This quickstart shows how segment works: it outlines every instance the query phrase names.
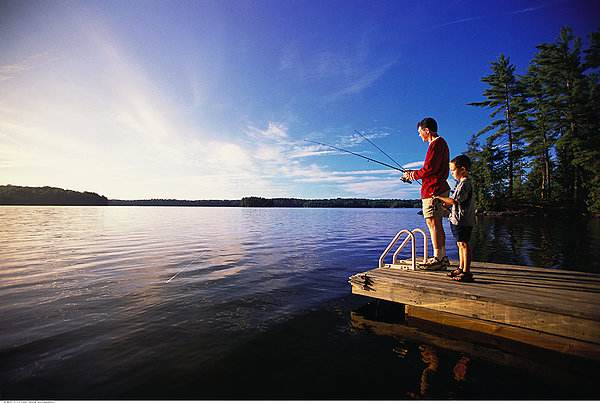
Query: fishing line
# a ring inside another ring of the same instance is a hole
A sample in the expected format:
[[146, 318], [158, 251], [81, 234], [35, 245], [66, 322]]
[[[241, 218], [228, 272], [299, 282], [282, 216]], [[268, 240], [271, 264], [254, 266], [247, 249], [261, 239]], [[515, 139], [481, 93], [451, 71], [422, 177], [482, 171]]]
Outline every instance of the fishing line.
[[196, 258], [185, 266], [179, 271], [164, 283], [168, 284], [169, 283], [182, 272], [193, 264], [200, 259], [201, 256], [202, 258], [202, 254]]
[[[340, 151], [351, 154], [370, 161], [387, 167], [404, 173], [404, 172], [408, 171], [400, 167], [394, 166], [360, 154], [338, 147], [328, 144], [310, 140], [304, 139], [304, 141], [316, 144], [334, 149]], [[409, 180], [401, 176], [401, 180], [406, 183], [413, 183]]]
[[366, 159], [370, 161], [390, 168], [399, 171], [403, 172], [406, 171], [402, 169], [388, 164], [357, 153], [341, 148], [331, 145], [324, 143], [319, 142], [305, 139], [304, 141], [320, 145], [357, 156]]
[[394, 159], [389, 155], [382, 149], [373, 142], [372, 141], [357, 130], [354, 131], [362, 137], [362, 138], [366, 140], [380, 151], [396, 164], [399, 168], [403, 169], [401, 165]]

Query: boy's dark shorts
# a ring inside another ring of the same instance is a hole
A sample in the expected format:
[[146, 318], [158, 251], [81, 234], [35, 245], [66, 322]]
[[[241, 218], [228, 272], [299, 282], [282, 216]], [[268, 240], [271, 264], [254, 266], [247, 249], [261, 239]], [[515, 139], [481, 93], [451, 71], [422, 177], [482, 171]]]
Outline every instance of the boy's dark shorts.
[[451, 231], [457, 242], [469, 242], [471, 235], [473, 227], [471, 226], [466, 226], [450, 224]]

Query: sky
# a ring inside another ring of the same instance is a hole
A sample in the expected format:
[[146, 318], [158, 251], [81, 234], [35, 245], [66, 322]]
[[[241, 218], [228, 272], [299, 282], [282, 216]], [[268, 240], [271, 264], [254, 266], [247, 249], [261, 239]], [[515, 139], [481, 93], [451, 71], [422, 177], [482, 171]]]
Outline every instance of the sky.
[[360, 131], [406, 168], [420, 168], [428, 146], [417, 137], [416, 122], [429, 115], [439, 122], [439, 134], [448, 141], [452, 157], [465, 151], [469, 137], [487, 125], [489, 112], [466, 104], [484, 99], [481, 78], [490, 73], [490, 63], [504, 53], [523, 74], [538, 45], [555, 41], [562, 26], [570, 26], [587, 45], [587, 35], [600, 27], [600, 1], [490, 1], [475, 0], [407, 1], [222, 0], [218, 1], [0, 1], [0, 185], [47, 186], [95, 192], [112, 199], [238, 199], [246, 196], [314, 198], [419, 198], [419, 185], [400, 182], [400, 172], [304, 140], [331, 144], [394, 165], [387, 157], [355, 133]]

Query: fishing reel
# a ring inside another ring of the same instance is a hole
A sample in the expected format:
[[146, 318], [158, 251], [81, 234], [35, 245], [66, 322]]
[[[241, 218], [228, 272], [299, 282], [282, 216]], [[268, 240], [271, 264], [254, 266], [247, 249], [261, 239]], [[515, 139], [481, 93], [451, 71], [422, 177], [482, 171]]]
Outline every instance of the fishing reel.
[[403, 181], [405, 183], [411, 184], [412, 182], [412, 181], [403, 177], [401, 177], [401, 181]]

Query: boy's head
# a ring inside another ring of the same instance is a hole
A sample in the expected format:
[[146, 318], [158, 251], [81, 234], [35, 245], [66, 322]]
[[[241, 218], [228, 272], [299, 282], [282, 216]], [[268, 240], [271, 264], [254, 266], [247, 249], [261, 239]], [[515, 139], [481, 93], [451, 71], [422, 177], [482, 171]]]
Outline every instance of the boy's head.
[[430, 117], [427, 117], [418, 122], [417, 127], [419, 135], [424, 142], [426, 142], [433, 138], [437, 137], [438, 126], [436, 120]]
[[459, 155], [450, 161], [449, 165], [452, 176], [456, 179], [460, 179], [467, 176], [471, 167], [471, 162], [469, 157], [465, 155]]

